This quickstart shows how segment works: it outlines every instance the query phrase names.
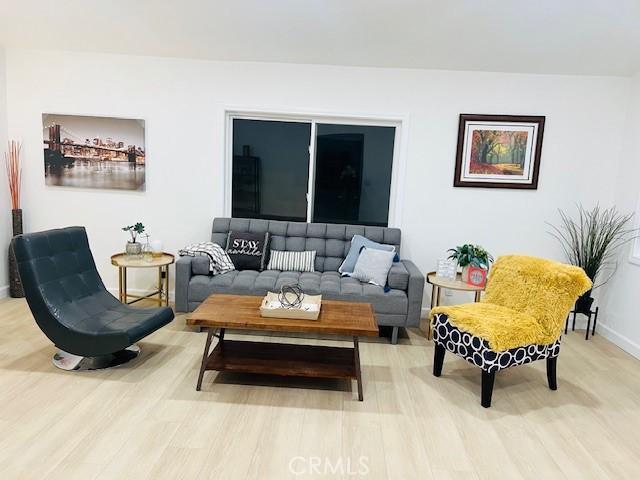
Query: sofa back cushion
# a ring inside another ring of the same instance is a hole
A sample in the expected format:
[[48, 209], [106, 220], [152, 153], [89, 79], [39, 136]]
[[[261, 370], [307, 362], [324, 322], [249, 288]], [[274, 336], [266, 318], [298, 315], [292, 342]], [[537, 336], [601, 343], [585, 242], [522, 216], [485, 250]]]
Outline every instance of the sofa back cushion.
[[395, 246], [396, 252], [400, 253], [401, 229], [385, 227], [280, 221], [256, 219], [226, 218], [220, 217], [213, 220], [212, 241], [224, 246], [229, 231], [241, 231], [257, 233], [269, 232], [271, 237], [271, 249], [285, 251], [316, 251], [315, 270], [320, 272], [331, 271], [337, 271], [347, 255], [354, 235], [362, 235], [376, 242]]

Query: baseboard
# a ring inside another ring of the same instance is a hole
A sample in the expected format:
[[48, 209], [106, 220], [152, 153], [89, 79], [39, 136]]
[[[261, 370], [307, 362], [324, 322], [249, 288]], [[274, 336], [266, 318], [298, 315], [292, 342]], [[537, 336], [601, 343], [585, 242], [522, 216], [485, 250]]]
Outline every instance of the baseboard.
[[607, 324], [598, 324], [597, 332], [619, 347], [623, 350], [636, 358], [640, 359], [640, 345], [627, 337], [620, 334], [606, 325]]
[[[145, 295], [150, 293], [151, 289], [141, 289], [127, 288], [127, 293], [135, 295]], [[113, 295], [117, 298], [119, 294], [119, 289], [117, 288], [110, 287], [106, 289]], [[174, 291], [170, 290], [169, 294], [169, 298], [170, 302], [174, 302]]]
[[9, 296], [9, 286], [7, 285], [3, 286], [0, 286], [0, 298], [5, 298]]

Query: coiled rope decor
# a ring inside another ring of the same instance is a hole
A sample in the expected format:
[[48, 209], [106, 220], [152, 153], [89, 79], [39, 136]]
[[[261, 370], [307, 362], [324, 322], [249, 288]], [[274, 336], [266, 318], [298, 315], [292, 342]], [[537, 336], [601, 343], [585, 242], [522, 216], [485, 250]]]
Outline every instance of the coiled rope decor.
[[300, 308], [302, 305], [303, 300], [305, 296], [304, 292], [298, 284], [293, 284], [289, 285], [284, 285], [282, 286], [278, 295], [278, 299], [281, 303], [282, 307], [287, 309]]

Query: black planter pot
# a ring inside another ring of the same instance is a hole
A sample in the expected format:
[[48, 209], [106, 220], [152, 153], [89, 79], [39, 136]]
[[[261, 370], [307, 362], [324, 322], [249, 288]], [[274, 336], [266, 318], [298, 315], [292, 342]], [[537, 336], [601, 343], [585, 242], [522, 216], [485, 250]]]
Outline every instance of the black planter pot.
[[[21, 282], [13, 249], [13, 241], [10, 242], [8, 255], [9, 265], [9, 292], [11, 297], [16, 298], [22, 298], [25, 296], [22, 284]], [[22, 209], [12, 209], [12, 220], [13, 236], [15, 236], [23, 233], [22, 216]]]
[[590, 315], [592, 305], [595, 299], [591, 296], [592, 290], [589, 290], [579, 297], [575, 305], [575, 312], [586, 315]]

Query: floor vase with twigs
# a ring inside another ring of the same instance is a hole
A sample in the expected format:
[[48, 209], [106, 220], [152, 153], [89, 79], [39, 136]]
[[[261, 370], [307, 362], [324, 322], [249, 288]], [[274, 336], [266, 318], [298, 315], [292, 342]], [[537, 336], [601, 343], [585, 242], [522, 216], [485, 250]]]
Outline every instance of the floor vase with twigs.
[[[20, 153], [21, 147], [20, 143], [12, 140], [8, 144], [8, 151], [5, 155], [5, 164], [12, 206], [12, 229], [14, 237], [23, 233], [23, 223], [22, 210], [20, 207], [20, 198], [21, 176]], [[9, 246], [8, 258], [9, 262], [9, 292], [11, 297], [18, 298], [24, 297], [24, 292], [22, 283], [19, 274], [16, 260], [13, 248], [13, 239]]]
[[[20, 278], [13, 248], [13, 240], [12, 240], [9, 247], [9, 284], [10, 296], [14, 298], [20, 298], [25, 297], [22, 283]], [[12, 218], [13, 236], [15, 236], [23, 233], [22, 222], [22, 209], [12, 209]]]

